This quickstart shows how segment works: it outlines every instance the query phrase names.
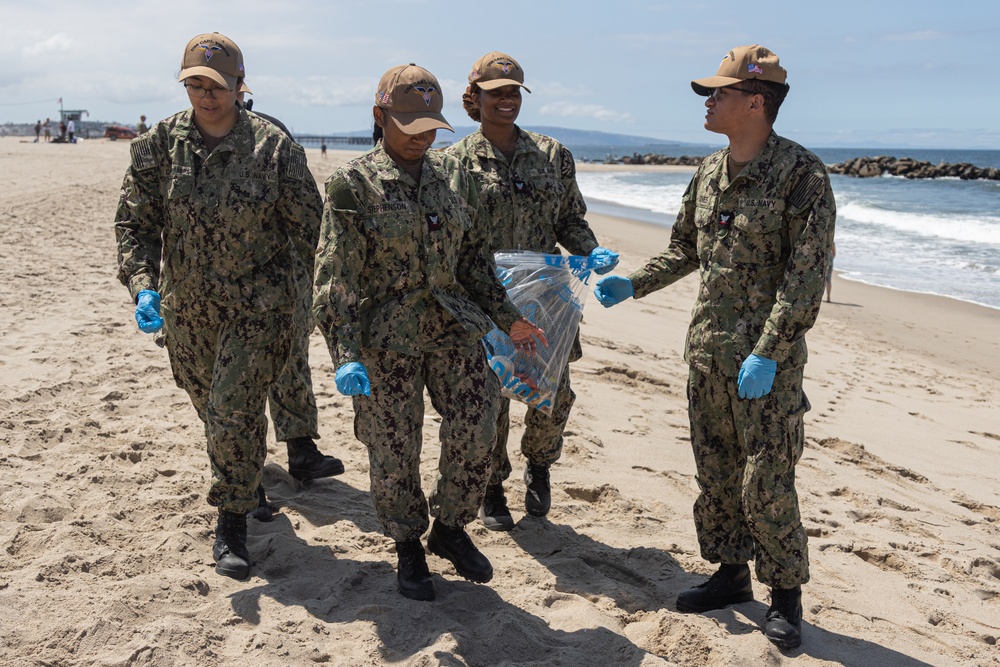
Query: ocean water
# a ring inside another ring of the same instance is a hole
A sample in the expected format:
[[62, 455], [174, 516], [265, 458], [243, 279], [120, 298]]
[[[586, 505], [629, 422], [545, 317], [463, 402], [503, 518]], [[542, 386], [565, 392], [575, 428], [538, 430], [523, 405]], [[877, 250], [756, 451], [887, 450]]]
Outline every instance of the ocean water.
[[[898, 176], [864, 179], [833, 175], [831, 180], [838, 206], [835, 240], [837, 252], [835, 266], [843, 278], [901, 290], [941, 295], [1000, 309], [1000, 181], [962, 181], [958, 179], [909, 180]], [[676, 215], [691, 173], [656, 173], [637, 167], [635, 171], [607, 172], [579, 172], [577, 178], [589, 208], [595, 212], [624, 217], [669, 227]], [[981, 167], [1000, 167], [1000, 151], [964, 151], [893, 149], [837, 149], [814, 150], [827, 164], [865, 155], [887, 155], [939, 162], [969, 162]], [[616, 154], [631, 154], [631, 148]]]

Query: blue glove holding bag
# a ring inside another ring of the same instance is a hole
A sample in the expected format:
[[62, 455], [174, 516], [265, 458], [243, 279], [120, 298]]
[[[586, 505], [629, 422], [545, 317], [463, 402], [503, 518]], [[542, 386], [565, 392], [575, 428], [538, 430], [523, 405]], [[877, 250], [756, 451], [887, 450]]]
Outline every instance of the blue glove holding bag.
[[777, 366], [777, 362], [752, 354], [746, 358], [741, 367], [738, 377], [738, 394], [740, 398], [756, 399], [768, 394], [772, 388]]
[[370, 396], [370, 381], [366, 370], [363, 364], [356, 362], [349, 362], [340, 366], [337, 370], [335, 376], [335, 381], [338, 391], [345, 396], [352, 396], [361, 395]]
[[150, 290], [141, 290], [137, 296], [136, 305], [135, 316], [139, 329], [145, 333], [149, 334], [158, 332], [163, 327], [163, 320], [160, 316], [160, 305], [161, 297], [157, 292]]
[[594, 291], [596, 297], [601, 304], [606, 308], [611, 307], [625, 300], [634, 296], [634, 288], [631, 282], [628, 278], [617, 276], [608, 276], [598, 281]]
[[602, 275], [611, 271], [619, 262], [619, 254], [604, 247], [598, 246], [590, 252], [589, 257], [596, 260], [603, 260], [604, 264], [599, 268], [594, 269], [595, 273]]

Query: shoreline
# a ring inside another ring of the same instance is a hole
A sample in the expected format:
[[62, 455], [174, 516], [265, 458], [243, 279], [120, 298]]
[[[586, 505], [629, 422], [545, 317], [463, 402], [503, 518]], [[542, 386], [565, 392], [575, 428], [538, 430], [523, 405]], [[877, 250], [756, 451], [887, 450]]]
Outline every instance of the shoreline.
[[834, 275], [847, 282], [855, 283], [884, 290], [922, 296], [939, 298], [954, 301], [960, 304], [964, 304], [991, 311], [1000, 311], [1000, 306], [994, 306], [950, 295], [932, 292], [924, 292], [899, 288], [887, 285], [883, 285], [847, 275], [851, 272], [834, 269]]
[[624, 164], [607, 164], [595, 162], [576, 162], [576, 168], [578, 172], [613, 172], [624, 171], [647, 172], [686, 173], [694, 173], [698, 168], [694, 166], [682, 165], [667, 165], [663, 164], [659, 165], [654, 164], [646, 165]]
[[[588, 205], [621, 212], [623, 213], [588, 211], [587, 219], [598, 216], [618, 219], [667, 230], [667, 237], [669, 241], [669, 231], [671, 227], [670, 218], [665, 214], [599, 199], [588, 199]], [[951, 295], [900, 288], [881, 284], [850, 276], [850, 272], [834, 268], [834, 275], [842, 281], [866, 285], [870, 287], [896, 292], [945, 299], [995, 312], [1000, 317], [1000, 306], [995, 306], [966, 299]], [[664, 216], [666, 220], [662, 223], [651, 220], [659, 216]], [[636, 212], [632, 215], [625, 215], [632, 211]]]
[[[940, 328], [942, 318], [950, 325], [961, 321], [961, 330], [968, 341], [974, 342], [977, 348], [993, 354], [1000, 360], [1000, 309], [947, 296], [897, 289], [842, 277], [835, 269], [831, 304], [824, 301], [819, 318], [829, 317], [851, 322], [855, 325], [879, 329], [881, 319], [893, 318], [892, 324], [907, 332], [924, 327], [933, 330]], [[613, 274], [624, 275], [638, 268], [649, 258], [662, 251], [669, 244], [670, 228], [641, 220], [591, 213], [588, 218], [600, 241], [623, 255], [622, 262]], [[946, 347], [937, 342], [930, 345], [916, 343], [921, 338], [902, 333], [892, 339], [899, 345], [928, 355], [955, 358]], [[977, 364], [969, 368], [987, 368], [993, 377], [1000, 379], [1000, 364], [981, 366]], [[939, 313], [930, 322], [924, 321], [926, 312]], [[692, 273], [677, 284], [696, 280]]]

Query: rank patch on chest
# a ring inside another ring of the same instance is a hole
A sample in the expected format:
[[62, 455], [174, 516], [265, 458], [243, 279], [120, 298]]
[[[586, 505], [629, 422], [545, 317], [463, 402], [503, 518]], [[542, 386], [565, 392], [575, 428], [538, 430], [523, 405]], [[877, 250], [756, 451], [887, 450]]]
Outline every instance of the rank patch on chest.
[[437, 213], [428, 213], [426, 216], [429, 231], [434, 231], [438, 230], [442, 226], [443, 222], [440, 217]]
[[530, 193], [530, 184], [518, 178], [513, 181], [514, 193], [517, 194], [526, 194]]
[[719, 223], [720, 227], [727, 228], [731, 225], [734, 215], [732, 212], [719, 212]]

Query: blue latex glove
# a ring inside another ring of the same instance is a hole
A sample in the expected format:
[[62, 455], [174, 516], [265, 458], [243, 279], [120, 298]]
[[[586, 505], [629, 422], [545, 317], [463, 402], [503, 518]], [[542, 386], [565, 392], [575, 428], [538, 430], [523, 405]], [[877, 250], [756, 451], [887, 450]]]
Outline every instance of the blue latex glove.
[[335, 376], [335, 381], [338, 391], [345, 396], [353, 396], [363, 394], [370, 397], [370, 381], [366, 370], [363, 364], [356, 362], [349, 362], [340, 366], [337, 370]]
[[634, 296], [634, 289], [631, 281], [627, 278], [616, 276], [608, 276], [598, 281], [597, 285], [594, 292], [598, 300], [604, 307], [608, 308]]
[[604, 247], [598, 246], [590, 252], [589, 257], [598, 260], [604, 260], [605, 264], [598, 268], [594, 269], [595, 273], [602, 275], [607, 273], [613, 269], [619, 262], [619, 254]]
[[751, 354], [742, 364], [738, 377], [738, 394], [740, 398], [749, 398], [754, 399], [762, 397], [771, 391], [777, 366], [776, 362], [766, 358]]
[[149, 334], [158, 332], [163, 327], [163, 320], [160, 316], [160, 305], [161, 297], [157, 292], [150, 290], [141, 290], [137, 296], [135, 316], [139, 329], [145, 333]]

